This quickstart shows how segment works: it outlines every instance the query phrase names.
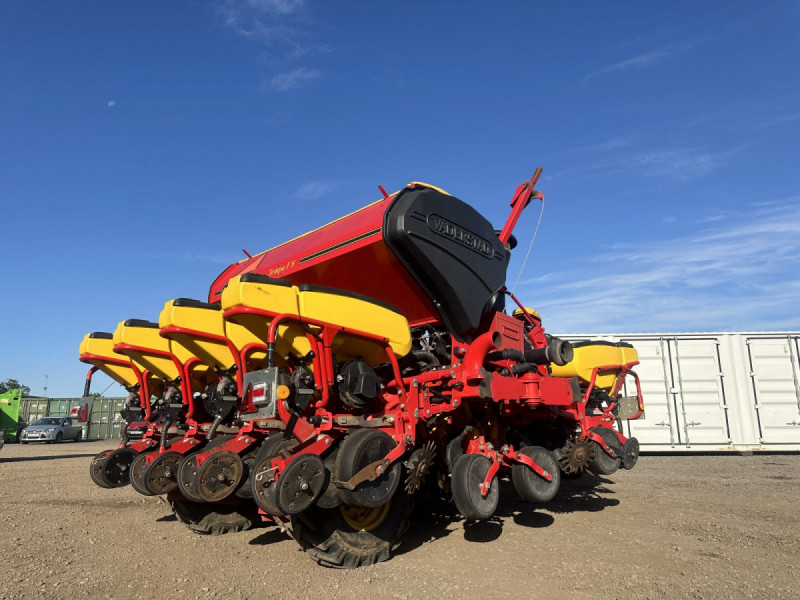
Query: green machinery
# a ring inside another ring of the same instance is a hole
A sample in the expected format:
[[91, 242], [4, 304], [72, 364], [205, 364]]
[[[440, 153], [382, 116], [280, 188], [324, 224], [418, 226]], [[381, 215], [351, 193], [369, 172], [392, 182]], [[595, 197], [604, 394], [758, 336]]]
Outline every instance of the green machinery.
[[22, 389], [14, 389], [0, 394], [0, 428], [3, 432], [5, 442], [13, 442], [17, 441], [19, 412], [22, 393]]

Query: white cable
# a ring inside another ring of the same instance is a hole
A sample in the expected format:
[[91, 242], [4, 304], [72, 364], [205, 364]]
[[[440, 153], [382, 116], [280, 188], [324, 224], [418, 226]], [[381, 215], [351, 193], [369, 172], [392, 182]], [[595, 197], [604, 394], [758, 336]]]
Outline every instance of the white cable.
[[543, 214], [545, 200], [541, 199], [541, 208], [540, 213], [535, 230], [533, 235], [527, 252], [524, 260], [514, 284], [511, 291], [513, 294], [520, 279], [529, 257], [534, 242], [540, 226]]

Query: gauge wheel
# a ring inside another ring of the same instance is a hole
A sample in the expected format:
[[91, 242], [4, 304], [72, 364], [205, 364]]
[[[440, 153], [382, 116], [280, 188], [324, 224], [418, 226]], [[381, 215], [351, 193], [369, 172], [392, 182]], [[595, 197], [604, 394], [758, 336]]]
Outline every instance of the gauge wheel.
[[591, 442], [595, 445], [593, 457], [589, 464], [589, 470], [596, 475], [610, 475], [617, 471], [622, 461], [619, 457], [622, 453], [620, 443], [616, 435], [611, 429], [604, 427], [597, 427], [590, 430], [594, 433], [596, 433], [603, 439], [607, 446], [613, 450], [617, 457], [613, 458], [607, 454], [605, 450], [595, 442]]
[[552, 480], [548, 481], [523, 464], [515, 464], [512, 468], [512, 482], [520, 498], [528, 502], [547, 502], [553, 499], [559, 490], [561, 474], [561, 470], [558, 462], [553, 453], [546, 449], [538, 446], [526, 446], [519, 451], [530, 458], [539, 466], [552, 476]]
[[466, 520], [482, 520], [490, 518], [496, 511], [499, 500], [499, 486], [498, 477], [494, 477], [485, 496], [481, 492], [481, 487], [492, 464], [490, 460], [481, 454], [466, 454], [456, 460], [451, 479], [451, 489], [454, 502], [459, 511]]

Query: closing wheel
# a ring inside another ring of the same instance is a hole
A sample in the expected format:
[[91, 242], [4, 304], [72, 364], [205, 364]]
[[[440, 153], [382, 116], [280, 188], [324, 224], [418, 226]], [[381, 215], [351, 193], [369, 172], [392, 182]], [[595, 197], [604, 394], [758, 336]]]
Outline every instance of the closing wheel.
[[130, 465], [139, 453], [128, 447], [114, 450], [103, 462], [100, 472], [101, 479], [110, 487], [122, 487], [130, 483], [129, 476]]
[[150, 496], [154, 495], [145, 487], [145, 473], [147, 466], [147, 457], [153, 453], [142, 453], [134, 459], [130, 467], [130, 475], [129, 477], [131, 485], [135, 491], [146, 496]]
[[259, 525], [261, 521], [257, 508], [251, 501], [244, 500], [234, 503], [212, 504], [186, 501], [170, 500], [170, 504], [177, 519], [193, 531], [200, 534], [216, 535], [247, 530]]
[[160, 495], [168, 493], [177, 488], [177, 469], [183, 457], [179, 452], [171, 451], [167, 451], [155, 457], [146, 468], [144, 474], [144, 486], [152, 495]]
[[597, 442], [591, 442], [595, 445], [593, 457], [589, 464], [589, 470], [596, 475], [610, 475], [617, 471], [621, 463], [621, 459], [619, 457], [622, 453], [621, 445], [616, 435], [611, 429], [604, 427], [595, 427], [591, 431], [599, 435], [603, 439], [607, 446], [613, 450], [617, 457], [613, 459]]
[[205, 501], [198, 495], [196, 488], [196, 476], [198, 471], [197, 456], [202, 453], [214, 448], [232, 439], [232, 436], [217, 436], [213, 440], [205, 442], [204, 446], [200, 449], [183, 457], [178, 464], [176, 474], [177, 490], [188, 500], [196, 502], [201, 502]]
[[251, 491], [253, 499], [260, 508], [270, 515], [275, 516], [284, 516], [285, 514], [278, 505], [276, 480], [271, 463], [278, 455], [290, 456], [292, 451], [299, 443], [293, 438], [284, 441], [283, 433], [273, 433], [260, 446], [255, 459], [255, 464], [251, 484]]
[[[375, 429], [359, 429], [348, 434], [340, 444], [336, 460], [335, 471], [339, 481], [347, 482], [362, 469], [384, 458], [396, 446], [396, 442], [385, 432]], [[372, 481], [368, 480], [357, 485], [355, 490], [339, 489], [339, 493], [346, 504], [362, 508], [376, 508], [387, 503], [397, 490], [401, 477], [401, 463], [397, 460], [383, 473]]]
[[277, 482], [276, 501], [279, 509], [287, 515], [298, 514], [309, 508], [319, 497], [326, 483], [325, 467], [321, 458], [313, 454], [302, 454], [291, 460], [280, 475]]
[[401, 544], [401, 537], [408, 527], [408, 515], [411, 509], [411, 501], [401, 489], [383, 506], [369, 509], [348, 506], [344, 504], [338, 507], [325, 509], [315, 505], [302, 513], [291, 517], [292, 535], [317, 563], [327, 567], [349, 569], [370, 565], [390, 559], [391, 553]]
[[203, 502], [202, 498], [197, 494], [195, 483], [198, 469], [197, 462], [197, 457], [200, 452], [195, 452], [183, 457], [178, 465], [177, 472], [177, 488], [184, 497], [193, 502]]
[[195, 488], [198, 496], [205, 502], [216, 502], [224, 499], [234, 492], [240, 483], [243, 473], [243, 464], [239, 455], [231, 451], [224, 450], [213, 454], [200, 465], [195, 480]]
[[521, 449], [520, 453], [524, 454], [530, 458], [539, 466], [552, 476], [552, 480], [548, 481], [523, 464], [515, 464], [512, 468], [512, 482], [517, 493], [526, 502], [548, 502], [557, 494], [560, 484], [560, 469], [559, 464], [553, 453], [544, 448], [536, 446], [528, 446]]
[[252, 500], [252, 485], [251, 483], [255, 465], [257, 451], [254, 447], [250, 452], [241, 456], [243, 467], [243, 474], [239, 485], [235, 491], [236, 496], [240, 498]]
[[456, 460], [451, 479], [451, 488], [453, 499], [459, 511], [465, 519], [483, 520], [492, 516], [496, 511], [499, 500], [499, 484], [497, 476], [493, 478], [486, 496], [482, 494], [481, 487], [492, 464], [490, 460], [482, 455], [476, 454], [466, 454]]
[[633, 468], [638, 461], [640, 449], [639, 443], [636, 438], [632, 437], [627, 440], [623, 447], [623, 452], [622, 465], [624, 469], [629, 470]]
[[112, 486], [104, 482], [101, 477], [102, 466], [107, 456], [113, 452], [113, 450], [104, 450], [96, 455], [92, 460], [90, 464], [90, 476], [93, 482], [98, 486], [105, 489], [111, 488]]

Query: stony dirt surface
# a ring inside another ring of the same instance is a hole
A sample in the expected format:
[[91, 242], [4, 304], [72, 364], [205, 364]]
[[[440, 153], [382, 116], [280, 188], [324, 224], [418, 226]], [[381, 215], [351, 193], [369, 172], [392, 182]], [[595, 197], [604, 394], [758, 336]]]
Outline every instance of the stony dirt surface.
[[507, 481], [501, 488], [503, 495], [498, 516], [489, 522], [467, 525], [455, 516], [427, 516], [420, 507], [397, 555], [389, 562], [350, 572], [320, 568], [277, 528], [270, 527], [216, 537], [195, 535], [174, 519], [166, 502], [137, 495], [130, 487], [108, 491], [92, 485], [88, 475], [89, 459], [109, 445], [108, 441], [48, 446], [7, 444], [0, 454], [0, 598], [312, 598], [316, 599], [445, 598], [578, 598], [585, 599], [672, 598], [800, 598], [800, 560], [800, 455], [713, 456], [645, 456], [634, 471], [565, 482], [558, 498], [546, 508], [520, 503]]

